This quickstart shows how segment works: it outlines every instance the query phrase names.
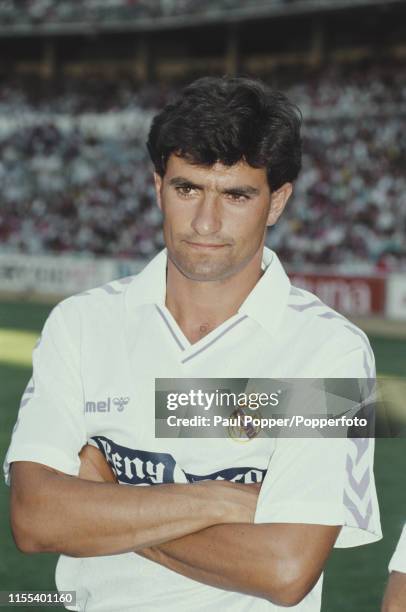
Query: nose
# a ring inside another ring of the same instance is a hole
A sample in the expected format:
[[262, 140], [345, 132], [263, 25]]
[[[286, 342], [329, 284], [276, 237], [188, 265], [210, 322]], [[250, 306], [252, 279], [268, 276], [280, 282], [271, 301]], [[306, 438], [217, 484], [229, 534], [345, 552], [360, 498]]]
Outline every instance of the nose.
[[212, 195], [205, 195], [203, 199], [199, 203], [196, 209], [191, 225], [194, 231], [201, 236], [206, 236], [214, 234], [220, 231], [222, 226], [221, 217], [220, 204], [218, 201], [216, 196]]

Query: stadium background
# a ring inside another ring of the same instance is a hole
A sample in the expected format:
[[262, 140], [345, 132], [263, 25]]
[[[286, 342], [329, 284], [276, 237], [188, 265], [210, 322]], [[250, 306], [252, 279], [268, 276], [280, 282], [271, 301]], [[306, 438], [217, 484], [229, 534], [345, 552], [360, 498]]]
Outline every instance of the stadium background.
[[[143, 143], [151, 117], [181, 86], [197, 76], [229, 73], [257, 76], [288, 93], [304, 114], [304, 162], [293, 200], [278, 225], [269, 233], [269, 243], [278, 253], [295, 282], [316, 292], [322, 299], [367, 330], [376, 356], [378, 374], [390, 378], [396, 392], [401, 395], [406, 373], [406, 3], [401, 0], [151, 0], [1, 0], [0, 7], [0, 452], [3, 459], [16, 417], [20, 397], [30, 374], [31, 350], [52, 304], [62, 297], [136, 271], [161, 248], [160, 215], [154, 203], [151, 169]], [[375, 545], [333, 552], [326, 574], [323, 612], [370, 612], [378, 610], [386, 578], [386, 568], [406, 514], [405, 439], [377, 439], [375, 468], [385, 538]], [[0, 485], [0, 590], [53, 590], [56, 555], [25, 556], [16, 549], [9, 530], [7, 486]]]

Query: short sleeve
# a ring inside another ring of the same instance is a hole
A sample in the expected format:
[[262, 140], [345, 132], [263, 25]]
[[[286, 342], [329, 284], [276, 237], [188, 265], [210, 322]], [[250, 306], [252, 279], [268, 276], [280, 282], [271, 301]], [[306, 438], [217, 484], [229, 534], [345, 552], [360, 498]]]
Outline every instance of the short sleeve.
[[395, 551], [390, 561], [389, 566], [389, 572], [395, 571], [399, 572], [406, 573], [406, 524], [405, 524], [402, 531], [400, 538]]
[[11, 440], [3, 465], [4, 476], [6, 484], [10, 485], [9, 469], [12, 461], [31, 461], [44, 464], [71, 475], [78, 475], [80, 466], [78, 453], [86, 442], [86, 430], [83, 409], [83, 396], [79, 362], [78, 340], [74, 332], [75, 325], [70, 312], [70, 325], [65, 321], [66, 317], [63, 313], [63, 303], [54, 308], [46, 321], [41, 335], [33, 351], [33, 372], [21, 400], [16, 422], [13, 429]]
[[[336, 547], [350, 547], [377, 541], [382, 537], [378, 504], [373, 471], [374, 438], [342, 438], [320, 437], [312, 438], [284, 437], [277, 440], [259, 496], [255, 518], [256, 523], [276, 522], [333, 525], [341, 525], [342, 529], [336, 542]], [[364, 397], [370, 396], [370, 381], [375, 379], [375, 361], [368, 341], [339, 356], [331, 368], [324, 368], [324, 378], [356, 378], [365, 379]]]

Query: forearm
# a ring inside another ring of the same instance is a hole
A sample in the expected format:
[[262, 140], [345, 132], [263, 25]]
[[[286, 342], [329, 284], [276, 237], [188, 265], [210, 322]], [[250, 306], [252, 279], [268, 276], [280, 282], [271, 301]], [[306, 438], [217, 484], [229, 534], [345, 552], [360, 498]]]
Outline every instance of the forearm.
[[226, 590], [235, 591], [269, 599], [270, 585], [274, 584], [273, 596], [276, 603], [283, 587], [280, 569], [282, 567], [285, 555], [276, 546], [273, 554], [270, 546], [264, 546], [264, 538], [268, 538], [265, 525], [241, 524], [225, 524], [211, 527], [201, 531], [140, 552], [142, 555], [183, 575], [203, 583]]
[[13, 464], [11, 505], [12, 523], [17, 545], [28, 552], [56, 552], [78, 557], [116, 554], [154, 545], [186, 535], [222, 521], [222, 506], [211, 502], [204, 487], [185, 484], [174, 484], [149, 487], [120, 486], [107, 482], [94, 482], [38, 469], [38, 464], [23, 461], [26, 465]]
[[278, 605], [285, 606], [295, 605], [313, 588], [319, 577], [340, 530], [340, 526], [287, 524], [244, 524], [217, 525], [179, 539], [145, 550], [140, 553], [150, 559], [194, 580], [220, 588], [239, 592], [265, 598]]
[[392, 571], [386, 589], [382, 607], [382, 612], [403, 612], [406, 608], [406, 573]]

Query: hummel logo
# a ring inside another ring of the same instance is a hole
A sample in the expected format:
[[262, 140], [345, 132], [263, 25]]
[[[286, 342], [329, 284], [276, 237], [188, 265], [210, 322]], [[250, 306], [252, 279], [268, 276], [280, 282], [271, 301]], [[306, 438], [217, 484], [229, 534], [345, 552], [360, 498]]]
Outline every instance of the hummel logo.
[[106, 401], [86, 401], [84, 407], [84, 413], [105, 412], [111, 412], [111, 404], [113, 404], [119, 412], [123, 411], [125, 407], [131, 399], [128, 397], [116, 397], [112, 398], [108, 397]]
[[116, 397], [114, 398], [113, 399], [113, 404], [116, 405], [118, 411], [123, 411], [125, 407], [129, 401], [129, 397]]

